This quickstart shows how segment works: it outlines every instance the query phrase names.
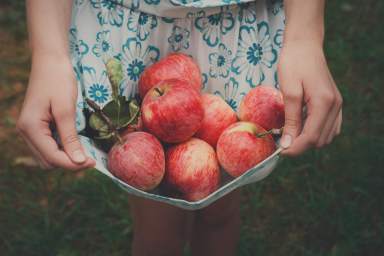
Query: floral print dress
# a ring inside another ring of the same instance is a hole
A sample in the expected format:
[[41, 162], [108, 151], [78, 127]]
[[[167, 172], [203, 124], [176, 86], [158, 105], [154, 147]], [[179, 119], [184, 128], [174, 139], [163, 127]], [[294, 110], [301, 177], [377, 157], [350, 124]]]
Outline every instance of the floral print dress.
[[[236, 111], [242, 98], [251, 89], [263, 83], [278, 88], [277, 69], [278, 56], [282, 45], [284, 22], [283, 0], [74, 0], [71, 28], [69, 32], [71, 57], [78, 84], [78, 94], [76, 116], [76, 125], [79, 132], [85, 130], [86, 122], [83, 110], [88, 107], [83, 99], [90, 98], [102, 108], [112, 99], [112, 89], [106, 71], [105, 62], [114, 56], [122, 62], [124, 77], [118, 93], [129, 98], [136, 94], [139, 77], [145, 68], [172, 52], [182, 52], [192, 56], [198, 63], [202, 72], [203, 90], [221, 96]], [[96, 160], [96, 169], [108, 176], [129, 193], [192, 210], [204, 207], [237, 188], [246, 184], [259, 181], [267, 176], [277, 164], [279, 149], [265, 161], [234, 180], [229, 180], [215, 192], [203, 200], [192, 202], [167, 197], [156, 193], [141, 191], [124, 183], [112, 175], [107, 168], [107, 155], [97, 147], [91, 139], [84, 136], [79, 137], [87, 153]]]
[[105, 61], [114, 56], [121, 60], [124, 72], [124, 87], [120, 88], [120, 94], [131, 98], [137, 91], [137, 85], [140, 75], [145, 68], [171, 52], [182, 52], [192, 56], [201, 67], [204, 90], [221, 96], [236, 111], [241, 99], [251, 88], [263, 83], [278, 87], [277, 72], [277, 62], [282, 43], [284, 23], [283, 0], [74, 0], [71, 29], [69, 30], [71, 55], [78, 82], [79, 93], [77, 110], [77, 127], [79, 131], [85, 128], [85, 121], [82, 110], [86, 105], [83, 98], [88, 97], [103, 107], [111, 99], [112, 93], [105, 69]]
[[[192, 56], [199, 65], [202, 71], [203, 91], [219, 95], [236, 111], [242, 98], [251, 89], [261, 84], [266, 84], [279, 88], [276, 69], [283, 38], [284, 22], [283, 0], [74, 0], [71, 25], [69, 33], [71, 58], [78, 84], [78, 94], [76, 116], [76, 125], [79, 133], [85, 129], [86, 121], [83, 110], [88, 107], [84, 99], [89, 98], [103, 108], [112, 98], [112, 89], [107, 75], [105, 62], [114, 56], [122, 62], [124, 79], [119, 88], [119, 93], [129, 99], [138, 92], [137, 86], [140, 75], [146, 67], [172, 52], [182, 52]], [[84, 136], [79, 137], [87, 153], [96, 160], [96, 169], [108, 176], [128, 192], [136, 195], [167, 203], [186, 209], [197, 209], [202, 208], [240, 186], [263, 179], [272, 171], [277, 162], [279, 149], [263, 163], [222, 187], [207, 198], [198, 202], [189, 202], [135, 189], [117, 179], [107, 170], [107, 155], [95, 146], [92, 140]]]

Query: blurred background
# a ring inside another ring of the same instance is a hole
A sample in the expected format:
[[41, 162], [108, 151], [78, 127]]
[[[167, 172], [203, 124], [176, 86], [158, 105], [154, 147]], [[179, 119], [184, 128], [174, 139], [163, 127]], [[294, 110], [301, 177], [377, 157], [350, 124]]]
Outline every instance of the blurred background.
[[[326, 24], [326, 52], [332, 72], [344, 98], [344, 124], [342, 133], [333, 144], [321, 150], [311, 151], [296, 159], [283, 159], [277, 169], [264, 181], [246, 187], [243, 192], [242, 215], [243, 219], [241, 238], [238, 255], [305, 255], [309, 256], [332, 255], [354, 255], [375, 256], [384, 255], [384, 46], [384, 1], [370, 0], [328, 0]], [[132, 232], [127, 195], [110, 180], [94, 170], [78, 172], [45, 171], [38, 168], [25, 145], [15, 131], [15, 124], [26, 89], [30, 64], [30, 55], [27, 44], [24, 0], [2, 0], [0, 4], [0, 255], [56, 255], [65, 256], [88, 255], [129, 255]]]

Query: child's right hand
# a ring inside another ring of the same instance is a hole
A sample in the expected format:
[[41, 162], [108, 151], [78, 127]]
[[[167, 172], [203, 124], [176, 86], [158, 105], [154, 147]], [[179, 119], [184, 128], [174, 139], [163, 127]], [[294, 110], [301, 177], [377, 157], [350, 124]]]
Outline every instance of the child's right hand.
[[[17, 123], [17, 128], [28, 145], [43, 167], [48, 168], [59, 167], [72, 170], [77, 170], [91, 167], [95, 164], [94, 160], [86, 156], [80, 143], [77, 134], [75, 126], [75, 112], [77, 93], [77, 88], [72, 66], [68, 56], [39, 55], [33, 57], [32, 66], [27, 93], [19, 119]], [[63, 149], [59, 148], [56, 142], [53, 138], [50, 126], [54, 122], [58, 131], [63, 145]]]

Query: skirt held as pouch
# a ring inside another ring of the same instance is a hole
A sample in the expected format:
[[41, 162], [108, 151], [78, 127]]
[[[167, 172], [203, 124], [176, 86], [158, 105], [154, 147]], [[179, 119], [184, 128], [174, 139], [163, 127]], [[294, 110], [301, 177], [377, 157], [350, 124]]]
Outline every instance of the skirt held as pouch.
[[[85, 118], [82, 110], [87, 107], [84, 100], [87, 96], [102, 107], [112, 98], [111, 86], [106, 73], [105, 62], [112, 57], [118, 57], [123, 65], [124, 81], [120, 89], [120, 94], [130, 98], [138, 92], [138, 80], [144, 69], [161, 58], [172, 52], [181, 52], [192, 56], [202, 70], [203, 90], [221, 96], [236, 111], [242, 98], [249, 90], [261, 84], [267, 84], [278, 88], [277, 69], [278, 58], [282, 44], [285, 19], [282, 0], [130, 0], [74, 0], [71, 25], [69, 33], [71, 57], [78, 83], [78, 93], [76, 125], [79, 132], [85, 128]], [[106, 156], [91, 146], [85, 148], [98, 162], [98, 169], [106, 167]], [[85, 143], [91, 145], [92, 141], [85, 139]]]

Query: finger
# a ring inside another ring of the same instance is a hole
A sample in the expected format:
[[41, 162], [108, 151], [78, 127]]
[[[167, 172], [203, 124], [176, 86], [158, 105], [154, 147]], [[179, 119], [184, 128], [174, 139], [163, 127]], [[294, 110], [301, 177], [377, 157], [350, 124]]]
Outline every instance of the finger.
[[44, 158], [40, 153], [28, 139], [27, 137], [22, 134], [24, 133], [20, 133], [20, 134], [24, 141], [28, 146], [28, 147], [31, 151], [33, 155], [38, 162], [41, 168], [44, 169], [51, 169], [53, 168]]
[[331, 131], [328, 135], [325, 141], [325, 144], [328, 145], [330, 144], [336, 135], [338, 123], [337, 120], [336, 121], [333, 126]]
[[84, 152], [78, 137], [75, 125], [75, 108], [63, 108], [57, 107], [52, 109], [52, 113], [54, 117], [55, 121], [64, 150], [73, 162], [79, 164], [86, 162], [87, 158]]
[[302, 123], [303, 99], [303, 94], [302, 87], [299, 81], [290, 80], [292, 81], [285, 80], [287, 81], [282, 80], [282, 90], [284, 102], [285, 118], [283, 133], [282, 137], [280, 141], [280, 146], [284, 148], [288, 148], [301, 131]]
[[328, 136], [325, 142], [325, 144], [330, 144], [334, 138], [335, 137], [340, 134], [340, 129], [342, 120], [342, 116], [341, 109], [338, 113], [337, 117], [334, 123], [332, 130]]
[[326, 143], [329, 136], [332, 136], [332, 134], [336, 125], [337, 125], [337, 120], [339, 109], [339, 107], [335, 106], [333, 106], [328, 116], [327, 117], [327, 121], [326, 119], [324, 127], [322, 130], [318, 141], [315, 146], [318, 148], [319, 148], [323, 147]]
[[330, 111], [330, 106], [324, 102], [329, 101], [325, 98], [329, 96], [321, 95], [308, 102], [308, 117], [305, 122], [302, 133], [293, 141], [291, 147], [283, 151], [282, 153], [289, 156], [296, 156], [302, 153], [311, 147], [317, 144], [319, 138], [322, 130], [325, 124], [325, 122]]
[[59, 167], [71, 170], [78, 170], [93, 167], [95, 163], [94, 160], [89, 158], [84, 162], [80, 164], [77, 164], [72, 161], [64, 151], [60, 150], [55, 140], [53, 139], [52, 134], [47, 125], [41, 126], [30, 130], [39, 131], [31, 135], [29, 130], [27, 135], [30, 141], [37, 150], [43, 157], [48, 164], [55, 167]]
[[339, 135], [341, 133], [342, 123], [342, 118], [343, 120], [342, 113], [342, 108], [339, 113], [338, 124], [337, 126], [336, 135]]
[[333, 135], [335, 127], [335, 124], [337, 121], [342, 104], [342, 98], [338, 90], [330, 73], [328, 72], [329, 83], [331, 83], [334, 96], [331, 100], [330, 104], [332, 105], [331, 110], [328, 117], [324, 127], [322, 130], [319, 140], [316, 146], [317, 147], [319, 148], [327, 144], [329, 137], [334, 137]]

